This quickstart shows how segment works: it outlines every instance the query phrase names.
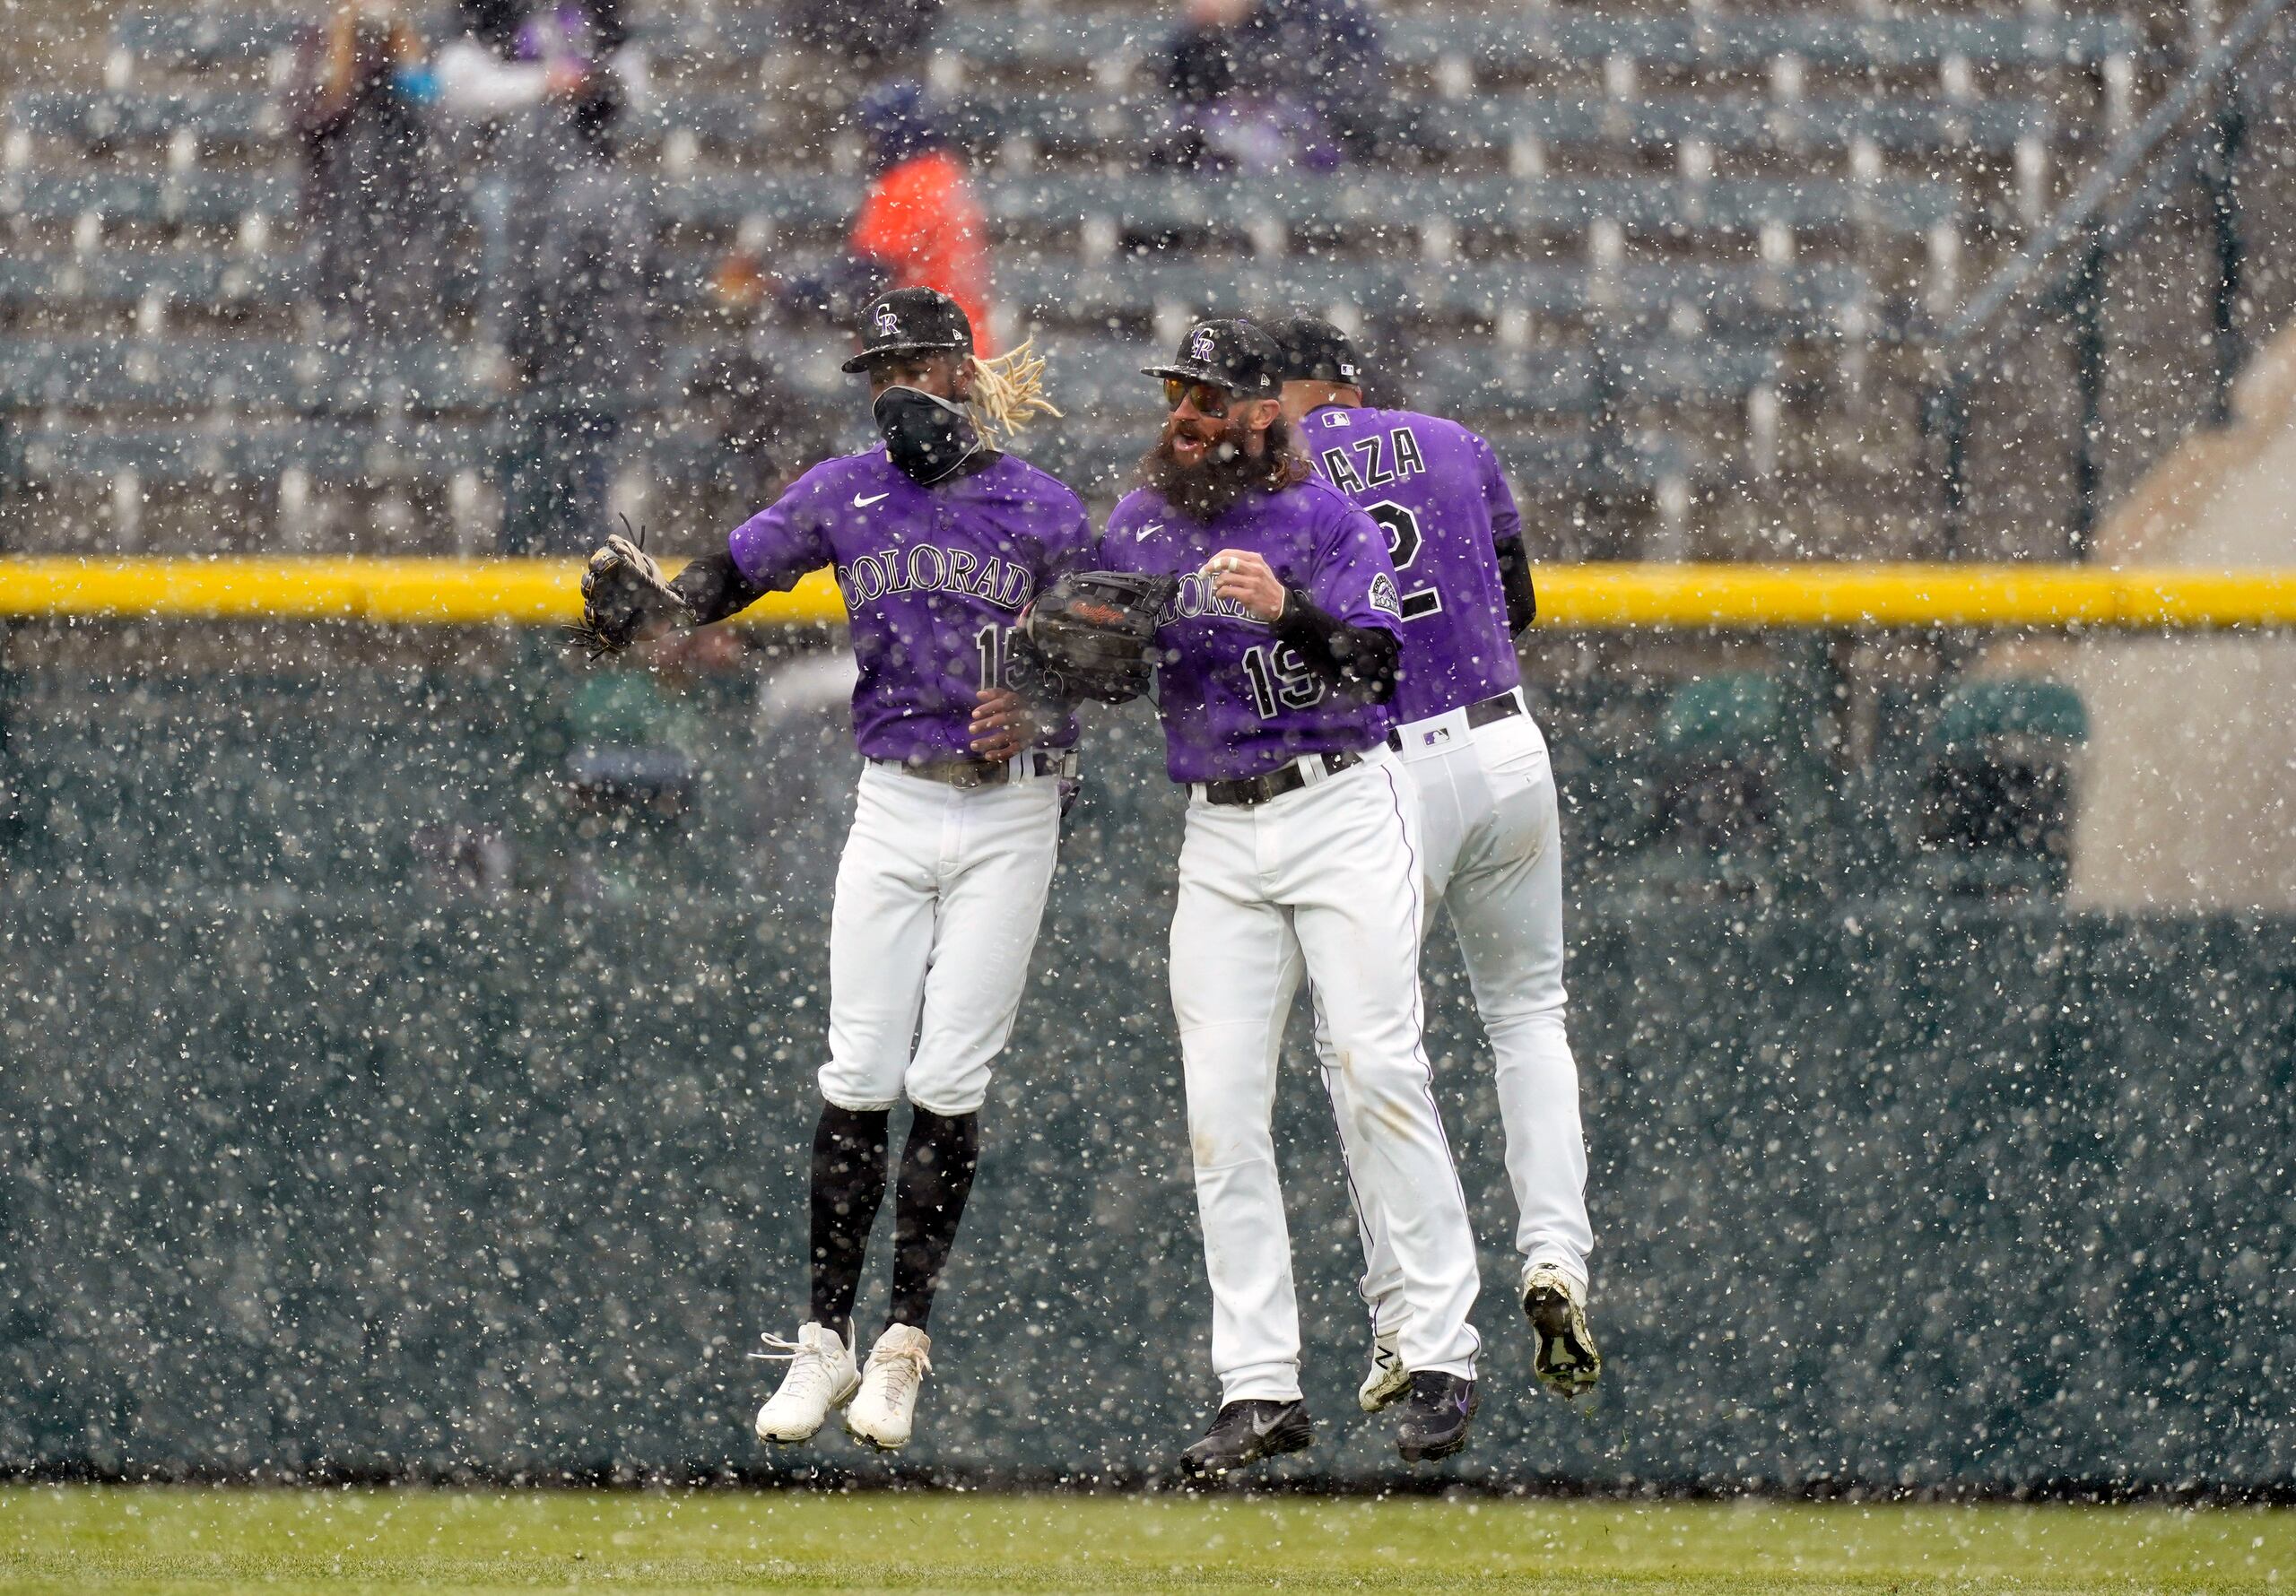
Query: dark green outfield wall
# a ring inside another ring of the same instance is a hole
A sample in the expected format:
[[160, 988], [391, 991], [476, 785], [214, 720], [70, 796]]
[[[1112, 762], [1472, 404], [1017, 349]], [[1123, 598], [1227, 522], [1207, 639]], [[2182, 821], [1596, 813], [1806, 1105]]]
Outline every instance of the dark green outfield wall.
[[[0, 1467], [420, 1470], [758, 1465], [746, 1425], [768, 1375], [742, 1354], [796, 1316], [805, 1147], [822, 1019], [826, 897], [850, 759], [813, 720], [771, 726], [747, 688], [688, 701], [711, 781], [686, 838], [585, 834], [551, 799], [560, 714], [496, 681], [352, 672], [333, 699], [275, 682], [119, 695], [20, 671], [11, 697], [9, 870], [0, 908]], [[2116, 922], [1805, 885], [1720, 903], [1581, 891], [1572, 930], [1573, 1034], [1586, 1079], [1605, 1385], [1580, 1411], [1532, 1392], [1503, 1250], [1512, 1217], [1478, 1041], [1448, 950], [1430, 960], [1433, 1052], [1485, 1248], [1489, 1394], [1463, 1479], [2288, 1483], [2296, 1472], [2296, 929], [2284, 923]], [[937, 1331], [918, 1461], [970, 1467], [1131, 1474], [1161, 1464], [1211, 1409], [1202, 1285], [1161, 968], [1176, 809], [1123, 734], [1071, 837], [1021, 1029], [988, 1114], [988, 1155]], [[1323, 1470], [1365, 1477], [1394, 1467], [1384, 1424], [1352, 1411], [1362, 1340], [1348, 1285], [1354, 1240], [1318, 1089], [1302, 1063], [1282, 1106]], [[407, 837], [444, 821], [501, 827], [517, 866], [499, 890], [448, 885]], [[710, 880], [693, 836], [730, 863]], [[839, 1436], [826, 1455], [871, 1470]]]

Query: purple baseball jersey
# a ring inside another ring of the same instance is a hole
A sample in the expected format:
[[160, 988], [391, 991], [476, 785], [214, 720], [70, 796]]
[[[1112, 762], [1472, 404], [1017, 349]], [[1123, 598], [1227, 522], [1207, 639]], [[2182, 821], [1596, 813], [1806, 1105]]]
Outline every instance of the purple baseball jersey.
[[1495, 541], [1519, 536], [1519, 514], [1488, 441], [1453, 421], [1405, 411], [1328, 406], [1303, 417], [1297, 438], [1319, 474], [1379, 524], [1396, 572], [1404, 624], [1397, 691], [1388, 708], [1396, 723], [1407, 723], [1496, 696], [1518, 687], [1520, 678], [1494, 547]]
[[[821, 463], [729, 535], [730, 556], [745, 577], [771, 590], [785, 590], [812, 570], [831, 564], [847, 606], [859, 674], [852, 704], [857, 742], [867, 758], [913, 762], [971, 758], [970, 717], [982, 687], [1001, 684], [1011, 627], [1026, 601], [1064, 570], [1089, 568], [1091, 535], [1083, 502], [1059, 481], [1009, 454], [978, 471], [925, 488], [909, 480], [879, 448]], [[1077, 733], [1073, 718], [1039, 741], [1049, 747], [1073, 745]]]
[[1180, 515], [1152, 490], [1136, 490], [1118, 505], [1103, 533], [1100, 558], [1104, 568], [1178, 577], [1180, 588], [1163, 613], [1159, 633], [1158, 708], [1167, 736], [1169, 774], [1180, 784], [1264, 775], [1306, 753], [1361, 750], [1385, 737], [1387, 711], [1330, 689], [1267, 624], [1249, 618], [1234, 601], [1212, 598], [1213, 578], [1198, 574], [1212, 555], [1227, 549], [1258, 552], [1285, 584], [1302, 589], [1318, 605], [1351, 625], [1399, 630], [1396, 577], [1378, 527], [1332, 488], [1312, 480], [1272, 494], [1250, 493], [1213, 522], [1199, 523]]

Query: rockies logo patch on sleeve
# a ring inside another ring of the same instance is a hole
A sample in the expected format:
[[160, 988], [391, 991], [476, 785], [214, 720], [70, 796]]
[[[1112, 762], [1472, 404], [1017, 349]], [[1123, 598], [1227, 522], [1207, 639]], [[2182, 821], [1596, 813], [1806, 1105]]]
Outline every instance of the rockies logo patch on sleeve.
[[1394, 578], [1383, 571], [1375, 577], [1370, 589], [1369, 601], [1372, 608], [1401, 620], [1402, 617], [1401, 605]]

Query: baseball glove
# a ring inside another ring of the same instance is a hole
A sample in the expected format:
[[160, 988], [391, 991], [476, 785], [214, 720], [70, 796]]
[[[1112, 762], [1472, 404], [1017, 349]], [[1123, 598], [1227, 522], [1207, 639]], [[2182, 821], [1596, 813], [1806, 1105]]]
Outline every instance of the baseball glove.
[[1110, 703], [1124, 703], [1146, 692], [1153, 674], [1152, 646], [1161, 611], [1178, 587], [1171, 577], [1109, 571], [1065, 574], [1024, 608], [1016, 629], [1015, 660], [1036, 668], [1048, 697], [1069, 699], [1090, 698]]
[[655, 559], [644, 551], [642, 529], [634, 539], [614, 534], [588, 558], [580, 584], [585, 610], [581, 622], [570, 629], [571, 640], [587, 649], [592, 659], [622, 652], [634, 644], [660, 635], [690, 614], [686, 603], [664, 578]]

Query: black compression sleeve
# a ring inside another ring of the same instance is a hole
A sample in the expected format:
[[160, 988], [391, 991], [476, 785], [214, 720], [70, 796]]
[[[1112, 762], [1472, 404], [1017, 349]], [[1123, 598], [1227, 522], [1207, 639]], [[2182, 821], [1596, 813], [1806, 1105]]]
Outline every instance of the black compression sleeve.
[[1351, 626], [1314, 604], [1302, 590], [1286, 585], [1286, 604], [1274, 629], [1278, 638], [1292, 646], [1315, 672], [1346, 694], [1377, 704], [1390, 699], [1396, 689], [1399, 644], [1394, 634], [1376, 629]]
[[1531, 625], [1536, 612], [1535, 596], [1526, 552], [1519, 536], [1500, 539], [1495, 545], [1510, 633], [1518, 634]]
[[722, 620], [750, 606], [768, 590], [752, 584], [736, 567], [729, 552], [722, 551], [696, 559], [672, 578], [669, 585], [686, 603], [695, 626]]

